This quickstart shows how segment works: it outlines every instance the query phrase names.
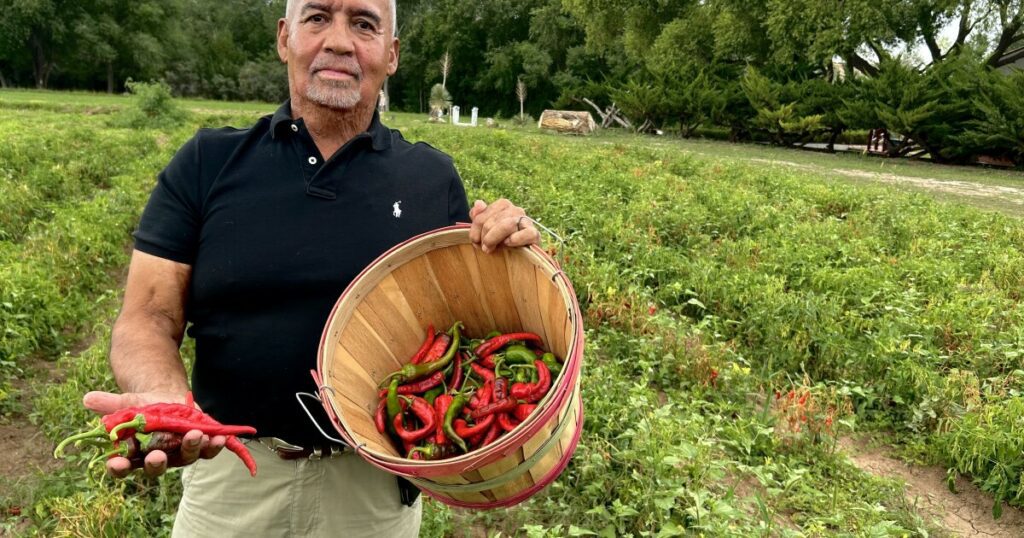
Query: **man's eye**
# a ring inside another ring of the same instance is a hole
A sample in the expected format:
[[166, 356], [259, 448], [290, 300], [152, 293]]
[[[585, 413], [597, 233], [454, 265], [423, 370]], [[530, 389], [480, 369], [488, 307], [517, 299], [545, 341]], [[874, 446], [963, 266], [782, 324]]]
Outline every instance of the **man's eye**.
[[362, 20], [356, 22], [356, 27], [362, 30], [372, 32], [376, 32], [377, 30], [376, 26], [372, 23], [368, 21]]
[[309, 16], [306, 20], [306, 22], [311, 22], [315, 24], [319, 24], [323, 23], [327, 20], [325, 16], [321, 14], [316, 14]]

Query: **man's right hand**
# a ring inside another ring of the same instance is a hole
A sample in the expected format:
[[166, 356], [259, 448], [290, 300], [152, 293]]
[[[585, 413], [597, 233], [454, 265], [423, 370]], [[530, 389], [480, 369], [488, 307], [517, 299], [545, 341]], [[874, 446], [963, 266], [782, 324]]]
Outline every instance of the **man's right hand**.
[[[218, 435], [211, 437], [204, 434], [199, 430], [192, 430], [183, 435], [180, 453], [169, 455], [165, 451], [155, 450], [147, 454], [144, 461], [143, 470], [147, 476], [156, 477], [165, 473], [168, 467], [176, 467], [188, 465], [200, 458], [207, 459], [215, 457], [225, 445], [227, 437]], [[94, 391], [86, 394], [82, 400], [85, 407], [101, 415], [108, 414], [127, 407], [142, 406], [157, 403], [186, 403], [186, 397], [182, 394], [155, 392], [118, 394], [105, 392]], [[125, 457], [112, 457], [106, 463], [107, 473], [116, 478], [126, 477], [132, 470], [132, 463]]]

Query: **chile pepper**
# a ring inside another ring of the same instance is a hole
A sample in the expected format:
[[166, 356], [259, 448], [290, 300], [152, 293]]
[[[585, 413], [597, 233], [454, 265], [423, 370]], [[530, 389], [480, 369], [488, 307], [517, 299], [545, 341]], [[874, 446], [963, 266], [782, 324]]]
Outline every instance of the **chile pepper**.
[[466, 402], [465, 394], [457, 393], [445, 414], [443, 429], [448, 438], [453, 442], [464, 452], [468, 452], [468, 449], [464, 441], [455, 431], [452, 423], [455, 418], [462, 410]]
[[387, 404], [387, 400], [382, 397], [379, 402], [374, 415], [374, 419], [375, 425], [379, 433], [385, 433], [387, 428], [386, 416]]
[[453, 422], [453, 426], [457, 434], [463, 438], [471, 438], [486, 433], [495, 419], [495, 415], [488, 415], [485, 419], [480, 421], [474, 426], [469, 426], [464, 419], [455, 419]]
[[494, 381], [492, 397], [492, 401], [497, 401], [506, 399], [508, 396], [508, 380], [503, 377], [496, 377]]
[[418, 365], [408, 364], [387, 376], [384, 381], [396, 379], [400, 382], [411, 381], [430, 375], [445, 368], [454, 358], [459, 346], [461, 322], [456, 322], [449, 331], [453, 340], [444, 355], [440, 358], [431, 362], [424, 362]]
[[474, 393], [467, 405], [472, 409], [476, 409], [483, 405], [487, 405], [490, 401], [493, 390], [493, 385], [491, 381], [487, 381], [484, 385]]
[[489, 369], [494, 370], [495, 368], [495, 364], [493, 354], [482, 355], [479, 362], [481, 365]]
[[470, 366], [473, 370], [476, 375], [487, 381], [493, 382], [495, 378], [495, 373], [483, 365], [482, 365], [475, 362], [470, 364]]
[[448, 347], [451, 342], [451, 337], [447, 334], [440, 334], [435, 340], [431, 348], [424, 356], [418, 364], [422, 364], [432, 362], [443, 356]]
[[505, 362], [512, 364], [532, 364], [537, 358], [533, 351], [522, 345], [513, 345], [507, 347], [504, 352]]
[[520, 404], [513, 410], [513, 416], [521, 422], [526, 420], [534, 411], [538, 406], [535, 404]]
[[427, 335], [422, 345], [413, 356], [410, 362], [413, 364], [417, 364], [421, 363], [434, 342], [435, 334], [434, 326], [430, 324], [427, 329]]
[[544, 353], [541, 358], [541, 359], [545, 364], [553, 375], [557, 375], [561, 372], [562, 368], [562, 364], [558, 360], [553, 353]]
[[411, 459], [434, 460], [439, 458], [440, 452], [438, 445], [429, 442], [427, 445], [414, 447], [407, 451], [407, 458]]
[[481, 447], [486, 446], [493, 442], [502, 433], [502, 429], [496, 420], [494, 421], [491, 426], [487, 433], [484, 437], [480, 444]]
[[433, 410], [429, 404], [423, 399], [419, 397], [414, 397], [410, 406], [413, 413], [420, 421], [423, 425], [421, 428], [411, 431], [405, 429], [402, 414], [397, 415], [392, 423], [397, 435], [404, 441], [414, 443], [423, 439], [434, 433], [435, 425], [435, 420]]
[[402, 407], [399, 401], [397, 391], [399, 381], [398, 378], [394, 378], [389, 385], [388, 392], [386, 397], [387, 421], [387, 426], [394, 432], [393, 424], [395, 417], [400, 415], [402, 411]]
[[444, 424], [447, 411], [453, 401], [453, 397], [448, 394], [442, 394], [435, 399], [434, 406], [435, 415], [436, 419], [435, 438], [434, 442], [439, 445], [443, 445], [448, 441], [444, 431]]
[[464, 354], [460, 351], [456, 353], [454, 365], [454, 371], [452, 380], [450, 384], [450, 390], [457, 393], [460, 389], [463, 381], [463, 374], [462, 367]]
[[426, 392], [423, 397], [429, 404], [433, 405], [437, 397], [445, 393], [444, 387], [438, 386]]
[[[415, 382], [397, 386], [397, 394], [402, 395], [419, 395], [439, 385], [443, 382], [444, 378], [443, 372], [439, 371], [428, 377]], [[377, 396], [382, 398], [387, 395], [389, 389], [380, 389]]]
[[545, 362], [538, 360], [534, 362], [537, 371], [539, 379], [537, 383], [533, 384], [518, 383], [512, 386], [512, 397], [518, 399], [525, 400], [531, 403], [538, 401], [544, 397], [550, 389], [551, 383], [551, 377]]
[[513, 430], [520, 422], [516, 420], [506, 413], [498, 414], [498, 422], [500, 426], [504, 431], [509, 432]]
[[226, 438], [225, 448], [236, 454], [247, 468], [252, 476], [256, 476], [257, 469], [255, 461], [244, 444], [233, 435]]
[[506, 399], [499, 400], [475, 410], [470, 414], [470, 418], [477, 420], [492, 414], [501, 413], [505, 413], [513, 411], [518, 404], [516, 400], [511, 398], [504, 398]]
[[474, 353], [482, 357], [500, 349], [513, 340], [526, 341], [532, 341], [541, 344], [542, 342], [541, 338], [536, 334], [527, 332], [522, 332], [518, 333], [511, 333], [502, 335], [489, 339], [477, 348]]

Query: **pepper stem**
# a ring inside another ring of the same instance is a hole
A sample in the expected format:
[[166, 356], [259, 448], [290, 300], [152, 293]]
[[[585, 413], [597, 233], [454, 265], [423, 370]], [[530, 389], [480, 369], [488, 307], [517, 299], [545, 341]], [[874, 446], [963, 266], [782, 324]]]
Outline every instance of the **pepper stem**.
[[125, 422], [120, 424], [111, 429], [109, 436], [111, 441], [115, 441], [118, 440], [119, 432], [124, 429], [144, 430], [146, 424], [146, 420], [144, 414], [137, 414], [132, 421]]
[[61, 441], [56, 447], [54, 451], [54, 457], [59, 458], [63, 457], [63, 449], [69, 444], [79, 441], [92, 438], [100, 438], [105, 437], [107, 433], [103, 424], [92, 430], [73, 435]]

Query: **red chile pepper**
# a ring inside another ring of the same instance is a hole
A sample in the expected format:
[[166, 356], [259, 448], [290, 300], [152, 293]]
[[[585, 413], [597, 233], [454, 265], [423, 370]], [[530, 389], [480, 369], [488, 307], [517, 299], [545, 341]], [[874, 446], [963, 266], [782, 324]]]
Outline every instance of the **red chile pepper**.
[[[223, 425], [205, 416], [188, 419], [165, 412], [172, 406], [185, 407], [180, 404], [156, 404], [140, 408], [132, 420], [116, 425], [109, 433], [111, 441], [117, 440], [124, 430], [128, 430], [132, 432], [139, 431], [147, 433], [158, 431], [177, 433], [186, 433], [191, 430], [200, 430], [209, 435], [252, 435], [256, 433], [255, 427], [243, 426]], [[201, 415], [202, 413], [192, 408]]]
[[539, 336], [533, 333], [524, 332], [518, 333], [511, 333], [497, 336], [488, 340], [479, 346], [474, 352], [476, 355], [483, 356], [488, 355], [514, 340], [523, 341], [532, 341], [541, 344], [542, 340]]
[[494, 387], [492, 395], [492, 401], [497, 401], [506, 399], [508, 396], [508, 380], [503, 377], [496, 377], [494, 383]]
[[381, 384], [396, 379], [400, 382], [411, 381], [433, 374], [438, 371], [442, 370], [452, 362], [459, 347], [460, 337], [461, 322], [456, 322], [449, 331], [452, 337], [452, 341], [444, 355], [438, 359], [431, 362], [424, 362], [418, 365], [408, 364], [387, 376]]
[[418, 364], [422, 364], [432, 362], [443, 356], [451, 341], [449, 334], [442, 334], [436, 338], [431, 347]]
[[492, 414], [501, 413], [507, 413], [513, 411], [518, 404], [516, 400], [511, 398], [504, 398], [506, 399], [499, 400], [475, 410], [470, 414], [470, 418], [477, 420]]
[[537, 407], [537, 404], [518, 404], [513, 413], [514, 417], [521, 422], [526, 420], [534, 411]]
[[494, 370], [496, 366], [492, 354], [488, 354], [481, 357], [479, 363], [483, 366], [491, 370]]
[[439, 458], [441, 454], [440, 448], [436, 444], [430, 443], [424, 446], [418, 446], [407, 450], [407, 457], [411, 459], [422, 460], [435, 460]]
[[465, 396], [461, 393], [457, 393], [445, 414], [444, 421], [444, 431], [448, 438], [464, 452], [468, 452], [468, 449], [464, 441], [455, 431], [452, 423], [455, 418], [462, 410], [466, 401]]
[[[439, 385], [443, 382], [444, 378], [443, 372], [439, 371], [428, 377], [412, 383], [398, 386], [396, 392], [400, 395], [419, 395]], [[378, 397], [383, 398], [387, 395], [389, 389], [381, 389], [378, 393]]]
[[453, 422], [453, 427], [458, 435], [463, 438], [471, 438], [486, 433], [495, 419], [495, 415], [489, 415], [484, 420], [480, 421], [474, 426], [468, 426], [465, 420], [461, 419], [455, 419]]
[[257, 470], [255, 461], [244, 444], [233, 435], [227, 437], [225, 448], [236, 454], [242, 461], [249, 471], [251, 476], [255, 477]]
[[531, 403], [536, 402], [543, 398], [549, 390], [551, 385], [551, 377], [547, 366], [542, 360], [537, 360], [533, 363], [537, 370], [539, 380], [536, 384], [517, 383], [512, 386], [512, 397], [517, 399], [524, 400]]
[[495, 374], [492, 369], [489, 369], [485, 366], [473, 361], [470, 365], [476, 375], [477, 375], [486, 381], [490, 381], [493, 382], [495, 378]]
[[490, 444], [496, 440], [502, 432], [501, 428], [497, 421], [494, 421], [491, 426], [487, 433], [484, 437], [480, 444], [481, 447], [486, 446]]
[[500, 426], [504, 431], [509, 432], [513, 430], [520, 423], [511, 417], [506, 413], [502, 413], [498, 415], [498, 422]]
[[481, 388], [476, 391], [468, 403], [468, 407], [471, 409], [476, 409], [484, 405], [490, 404], [491, 395], [493, 391], [493, 386], [492, 381], [487, 381]]
[[433, 344], [435, 337], [435, 332], [434, 327], [432, 324], [427, 327], [427, 335], [423, 343], [414, 355], [410, 362], [413, 364], [420, 364]]
[[462, 364], [464, 355], [460, 350], [456, 355], [454, 366], [453, 378], [450, 384], [450, 391], [457, 392], [460, 390], [463, 380]]
[[379, 433], [385, 433], [387, 426], [386, 416], [387, 400], [382, 397], [379, 402], [375, 412], [374, 419], [375, 425]]
[[393, 423], [396, 433], [400, 439], [406, 442], [415, 443], [429, 436], [434, 433], [435, 425], [435, 420], [432, 408], [425, 400], [419, 397], [414, 397], [411, 406], [411, 410], [423, 425], [421, 428], [411, 431], [406, 430], [403, 421], [403, 414], [396, 415]]
[[435, 418], [436, 422], [435, 431], [435, 444], [442, 445], [448, 441], [444, 431], [444, 422], [446, 414], [453, 400], [452, 396], [448, 394], [443, 394], [435, 398], [434, 405]]

